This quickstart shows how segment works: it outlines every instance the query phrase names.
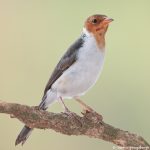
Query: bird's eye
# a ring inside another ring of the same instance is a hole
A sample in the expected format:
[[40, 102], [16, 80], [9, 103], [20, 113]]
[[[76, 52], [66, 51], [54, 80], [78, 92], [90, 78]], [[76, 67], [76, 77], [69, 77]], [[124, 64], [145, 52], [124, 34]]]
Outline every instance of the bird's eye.
[[95, 24], [99, 21], [97, 19], [93, 19], [92, 22], [94, 24]]

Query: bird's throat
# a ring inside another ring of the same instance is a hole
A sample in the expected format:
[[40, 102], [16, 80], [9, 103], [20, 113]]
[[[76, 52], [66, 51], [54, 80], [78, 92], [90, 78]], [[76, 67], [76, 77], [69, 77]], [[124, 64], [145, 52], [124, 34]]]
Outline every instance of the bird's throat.
[[102, 29], [100, 30], [95, 31], [97, 30], [93, 31], [95, 32], [91, 32], [87, 31], [84, 27], [83, 29], [83, 33], [87, 36], [85, 37], [92, 37], [90, 36], [94, 37], [95, 40], [97, 45], [101, 51], [104, 51], [105, 49], [105, 33]]
[[105, 34], [104, 34], [100, 32], [96, 32], [94, 35], [95, 38], [98, 46], [101, 50], [104, 50], [105, 48]]

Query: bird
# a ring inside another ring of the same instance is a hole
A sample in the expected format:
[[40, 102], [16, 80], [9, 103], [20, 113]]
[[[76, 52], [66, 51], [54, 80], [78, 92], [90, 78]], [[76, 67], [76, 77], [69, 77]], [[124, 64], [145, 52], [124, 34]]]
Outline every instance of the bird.
[[[97, 14], [93, 14], [95, 15], [90, 16], [85, 20], [82, 31], [80, 35], [77, 39], [67, 50], [61, 58], [51, 75], [45, 88], [43, 96], [41, 102], [38, 107], [41, 110], [46, 110], [49, 106], [51, 104], [56, 101], [60, 101], [63, 105], [66, 113], [71, 114], [71, 112], [64, 103], [64, 99], [73, 99], [77, 100], [81, 104], [83, 104], [80, 98], [83, 95], [90, 89], [94, 86], [100, 75], [103, 67], [106, 50], [105, 47], [105, 35], [109, 25], [113, 20], [105, 15]], [[33, 129], [25, 125], [18, 136], [15, 142], [15, 145], [21, 144], [23, 145], [26, 141], [30, 135]]]

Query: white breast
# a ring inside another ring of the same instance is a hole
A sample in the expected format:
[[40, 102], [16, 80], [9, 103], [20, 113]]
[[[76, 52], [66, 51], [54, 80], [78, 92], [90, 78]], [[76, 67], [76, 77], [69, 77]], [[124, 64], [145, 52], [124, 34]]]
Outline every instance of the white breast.
[[56, 90], [58, 95], [64, 98], [71, 98], [77, 96], [83, 95], [88, 89], [94, 85], [98, 78], [102, 69], [103, 64], [104, 60], [104, 54], [103, 50], [100, 50], [96, 43], [95, 39], [92, 35], [88, 35], [85, 40], [83, 47], [80, 48], [78, 55], [78, 59], [70, 68], [66, 70], [60, 78], [53, 84], [52, 88]]

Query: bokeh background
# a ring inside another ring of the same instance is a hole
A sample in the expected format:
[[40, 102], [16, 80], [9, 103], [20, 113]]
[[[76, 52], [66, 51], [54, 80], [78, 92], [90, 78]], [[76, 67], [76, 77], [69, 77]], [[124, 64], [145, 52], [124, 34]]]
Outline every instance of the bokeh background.
[[[55, 0], [0, 0], [0, 99], [10, 102], [15, 102], [30, 105], [37, 105], [40, 101], [46, 83], [57, 62], [69, 45], [80, 35], [84, 21], [88, 16], [96, 13], [105, 14], [116, 20], [111, 24], [107, 33], [106, 40], [107, 53], [105, 61], [104, 69], [98, 82], [82, 99], [97, 111], [102, 114], [106, 122], [122, 129], [127, 130], [140, 135], [150, 142], [150, 120], [149, 116], [150, 112], [150, 0], [116, 0], [112, 1], [100, 0], [85, 1], [77, 0], [63, 0], [61, 1]], [[103, 141], [83, 136], [66, 136], [55, 132], [51, 130], [35, 130], [23, 148], [21, 146], [15, 147], [14, 142], [23, 125], [22, 123], [15, 119], [10, 119], [9, 115], [0, 114], [0, 150], [30, 150], [34, 149], [39, 150], [43, 149], [47, 150], [51, 149], [58, 150], [66, 149], [73, 150], [81, 149], [92, 150], [111, 150], [114, 145]], [[81, 111], [79, 105], [74, 101], [66, 101], [66, 103], [71, 110], [77, 112]], [[58, 112], [62, 111], [61, 104], [55, 103], [48, 111]]]

